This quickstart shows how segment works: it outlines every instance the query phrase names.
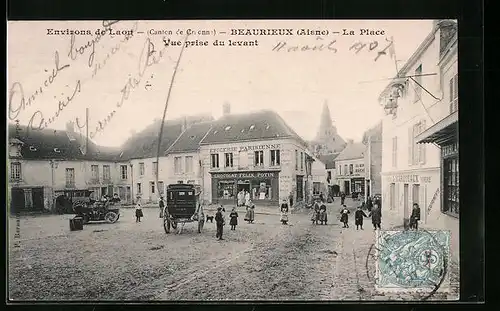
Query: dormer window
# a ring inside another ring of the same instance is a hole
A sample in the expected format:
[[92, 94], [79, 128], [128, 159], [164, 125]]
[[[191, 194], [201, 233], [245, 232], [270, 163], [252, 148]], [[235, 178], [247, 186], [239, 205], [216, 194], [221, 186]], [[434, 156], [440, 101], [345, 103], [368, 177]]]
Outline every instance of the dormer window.
[[32, 146], [30, 146], [29, 150], [35, 152], [33, 151], [37, 151], [36, 147]]
[[253, 130], [255, 127], [256, 126], [252, 124], [250, 127], [250, 130]]
[[194, 135], [190, 136], [191, 139], [193, 140], [197, 137]]
[[241, 132], [242, 134], [244, 131], [244, 129], [242, 129]]
[[54, 150], [53, 148], [54, 152], [59, 153], [61, 152], [59, 148], [54, 148]]
[[231, 129], [231, 126], [227, 126], [225, 129], [225, 131], [227, 131]]
[[216, 129], [214, 132], [214, 135], [218, 133], [218, 131]]
[[270, 125], [266, 125], [266, 129], [267, 131], [270, 127]]

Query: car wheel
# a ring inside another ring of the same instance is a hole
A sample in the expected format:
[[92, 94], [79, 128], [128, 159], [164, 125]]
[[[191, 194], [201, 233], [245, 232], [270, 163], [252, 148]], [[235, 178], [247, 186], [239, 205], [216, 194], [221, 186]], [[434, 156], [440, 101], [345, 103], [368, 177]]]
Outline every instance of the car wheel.
[[115, 223], [118, 219], [119, 215], [117, 213], [113, 212], [109, 211], [111, 212], [107, 212], [105, 216], [105, 220], [109, 223]]

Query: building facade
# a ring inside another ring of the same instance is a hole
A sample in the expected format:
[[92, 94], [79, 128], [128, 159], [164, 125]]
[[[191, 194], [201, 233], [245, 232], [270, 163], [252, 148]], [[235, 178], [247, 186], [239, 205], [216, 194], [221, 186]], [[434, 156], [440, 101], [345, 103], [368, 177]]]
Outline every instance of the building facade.
[[421, 219], [425, 225], [431, 218], [430, 210], [441, 210], [440, 196], [441, 192], [441, 151], [438, 146], [430, 144], [419, 144], [417, 137], [449, 115], [450, 109], [450, 104], [446, 99], [448, 84], [444, 85], [444, 78], [440, 64], [441, 56], [456, 32], [456, 23], [449, 21], [437, 21], [433, 29], [399, 72], [397, 77], [409, 77], [394, 79], [384, 91], [379, 99], [383, 103], [386, 114], [383, 120], [382, 133], [382, 151], [384, 156], [382, 160], [382, 207], [395, 213], [407, 224], [410, 216], [413, 203], [419, 204], [422, 211]]
[[337, 157], [340, 153], [334, 153], [332, 154], [327, 154], [319, 156], [320, 161], [324, 163], [326, 171], [327, 190], [326, 194], [331, 197], [340, 196], [340, 187], [338, 183], [338, 173], [337, 166], [335, 161]]
[[382, 193], [382, 182], [381, 178], [382, 164], [382, 122], [367, 131], [363, 138], [363, 142], [366, 146], [366, 152], [364, 153], [365, 161], [365, 183], [366, 181], [365, 190], [365, 202], [368, 196], [381, 195]]
[[347, 195], [354, 193], [352, 192], [358, 193], [361, 197], [364, 197], [366, 181], [365, 180], [365, 159], [364, 155], [367, 147], [362, 143], [349, 143], [341, 153], [337, 157], [335, 161], [337, 169], [337, 178], [336, 182], [339, 186], [341, 192]]

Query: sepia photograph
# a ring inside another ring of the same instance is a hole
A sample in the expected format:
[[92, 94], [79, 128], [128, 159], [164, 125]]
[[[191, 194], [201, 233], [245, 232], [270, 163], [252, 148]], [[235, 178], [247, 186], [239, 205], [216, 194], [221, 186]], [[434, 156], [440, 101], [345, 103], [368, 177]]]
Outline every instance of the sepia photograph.
[[460, 297], [460, 233], [458, 100], [458, 21], [453, 19], [297, 20], [154, 20], [7, 21], [7, 252], [7, 302], [98, 301], [366, 301], [458, 301]]

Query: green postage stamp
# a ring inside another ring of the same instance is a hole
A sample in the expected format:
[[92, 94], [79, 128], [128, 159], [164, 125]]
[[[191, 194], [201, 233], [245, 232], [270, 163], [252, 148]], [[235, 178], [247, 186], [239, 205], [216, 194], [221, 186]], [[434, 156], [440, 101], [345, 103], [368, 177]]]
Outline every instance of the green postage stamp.
[[414, 231], [402, 231], [379, 231], [376, 240], [377, 259], [376, 264], [376, 288], [380, 291], [391, 291], [404, 292], [413, 291], [432, 292], [446, 290], [449, 286], [449, 278], [447, 278], [447, 274], [450, 252], [450, 231], [428, 231], [424, 230]]

